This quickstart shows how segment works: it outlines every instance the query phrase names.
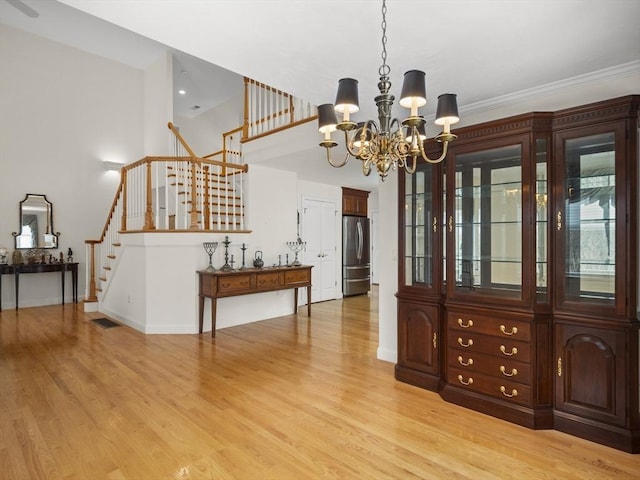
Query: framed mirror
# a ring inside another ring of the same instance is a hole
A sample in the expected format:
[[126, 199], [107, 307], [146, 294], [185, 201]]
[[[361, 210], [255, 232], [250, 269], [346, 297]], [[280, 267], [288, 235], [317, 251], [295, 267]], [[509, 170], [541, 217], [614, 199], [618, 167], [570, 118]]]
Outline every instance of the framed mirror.
[[51, 249], [58, 248], [58, 240], [59, 232], [54, 233], [52, 203], [48, 201], [45, 195], [33, 194], [27, 194], [24, 199], [19, 204], [19, 214], [20, 228], [19, 233], [11, 232], [15, 239], [15, 249]]

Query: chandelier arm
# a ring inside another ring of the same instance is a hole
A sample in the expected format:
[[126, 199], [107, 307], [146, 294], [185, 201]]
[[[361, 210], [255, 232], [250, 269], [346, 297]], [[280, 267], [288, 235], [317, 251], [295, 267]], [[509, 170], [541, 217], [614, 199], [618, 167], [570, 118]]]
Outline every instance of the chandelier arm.
[[[345, 140], [345, 147], [347, 151], [347, 159], [349, 155], [355, 158], [359, 158], [362, 152], [363, 148], [361, 147], [356, 150], [352, 148], [353, 142], [356, 137], [357, 129], [352, 139], [350, 139], [347, 131], [344, 132]], [[345, 165], [347, 160], [345, 161]]]
[[362, 169], [363, 173], [365, 176], [369, 176], [371, 172], [371, 161], [369, 160], [365, 160], [363, 161], [362, 162]]
[[349, 157], [348, 153], [343, 162], [339, 164], [335, 164], [332, 159], [331, 150], [331, 148], [325, 146], [327, 155], [327, 160], [330, 165], [335, 168], [340, 168], [347, 164]]
[[406, 158], [404, 162], [404, 167], [405, 171], [409, 174], [411, 174], [415, 173], [417, 166], [417, 156], [415, 155], [411, 155], [412, 161], [412, 165], [413, 166], [409, 167], [409, 163]]
[[423, 142], [418, 142], [420, 147], [420, 153], [423, 160], [429, 163], [435, 164], [439, 163], [445, 159], [447, 153], [449, 140], [445, 140], [441, 143], [443, 143], [443, 150], [441, 156], [436, 159], [430, 159], [425, 152]]

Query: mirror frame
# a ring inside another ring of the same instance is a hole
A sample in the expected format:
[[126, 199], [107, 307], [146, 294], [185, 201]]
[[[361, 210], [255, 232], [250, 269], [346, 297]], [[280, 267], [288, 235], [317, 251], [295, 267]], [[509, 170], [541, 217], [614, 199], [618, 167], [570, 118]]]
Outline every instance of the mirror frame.
[[[58, 237], [61, 235], [59, 231], [54, 233], [53, 222], [53, 204], [42, 194], [33, 194], [27, 193], [25, 197], [19, 204], [19, 232], [12, 232], [12, 236], [14, 236], [15, 250], [43, 249], [55, 249], [59, 248], [58, 243]], [[46, 231], [43, 233], [37, 232], [36, 245], [21, 246], [20, 239], [23, 234], [23, 229], [29, 222], [25, 223], [25, 211], [24, 206], [30, 200], [36, 200], [41, 203], [43, 208], [46, 208], [45, 220], [46, 224]], [[45, 234], [48, 238], [45, 242]]]

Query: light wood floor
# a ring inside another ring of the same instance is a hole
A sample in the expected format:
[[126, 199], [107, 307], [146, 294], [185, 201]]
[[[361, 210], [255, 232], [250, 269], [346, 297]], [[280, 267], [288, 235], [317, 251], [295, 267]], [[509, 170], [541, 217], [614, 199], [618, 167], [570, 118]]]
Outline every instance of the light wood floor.
[[374, 298], [362, 296], [313, 305], [311, 318], [293, 315], [218, 331], [215, 341], [208, 335], [144, 335], [125, 326], [104, 330], [89, 320], [103, 315], [81, 313], [81, 306], [51, 306], [0, 312], [0, 479], [110, 479], [114, 480], [179, 479], [537, 479], [640, 479], [640, 455], [631, 455], [554, 431], [533, 431], [443, 402], [438, 395], [393, 380], [393, 365], [376, 359], [377, 315]]

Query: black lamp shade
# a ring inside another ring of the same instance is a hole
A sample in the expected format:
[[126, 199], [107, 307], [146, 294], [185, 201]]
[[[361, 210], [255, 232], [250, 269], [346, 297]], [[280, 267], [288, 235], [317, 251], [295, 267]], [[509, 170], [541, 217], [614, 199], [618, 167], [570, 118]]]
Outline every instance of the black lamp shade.
[[458, 122], [459, 118], [456, 94], [441, 94], [438, 98], [435, 123], [438, 125], [445, 125], [446, 122], [453, 124]]
[[410, 70], [405, 73], [401, 93], [401, 97], [399, 103], [402, 106], [406, 108], [411, 108], [413, 101], [416, 100], [416, 106], [419, 107], [426, 104], [426, 83], [425, 74], [423, 71], [415, 70]]
[[[426, 136], [425, 125], [426, 124], [422, 123], [417, 127], [416, 126], [418, 135], [420, 141], [424, 141], [427, 137]], [[413, 140], [412, 129], [409, 129], [409, 134], [406, 138], [407, 142], [412, 142]]]
[[318, 121], [319, 131], [322, 133], [331, 132], [336, 130], [337, 120], [333, 104], [323, 104], [318, 107]]
[[339, 80], [338, 90], [335, 103], [335, 110], [342, 113], [346, 111], [350, 113], [356, 113], [359, 109], [358, 81], [351, 78], [344, 78]]

